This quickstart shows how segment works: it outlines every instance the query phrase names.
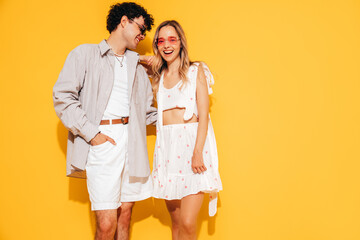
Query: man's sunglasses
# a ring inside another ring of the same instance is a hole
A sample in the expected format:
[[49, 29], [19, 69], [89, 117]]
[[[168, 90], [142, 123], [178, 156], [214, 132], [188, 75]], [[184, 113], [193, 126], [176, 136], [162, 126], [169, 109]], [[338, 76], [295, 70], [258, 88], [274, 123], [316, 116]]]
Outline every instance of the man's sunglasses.
[[141, 33], [141, 35], [145, 36], [146, 35], [145, 31], [146, 33], [146, 27], [136, 22], [132, 19], [130, 19], [130, 21], [136, 23], [138, 26]]

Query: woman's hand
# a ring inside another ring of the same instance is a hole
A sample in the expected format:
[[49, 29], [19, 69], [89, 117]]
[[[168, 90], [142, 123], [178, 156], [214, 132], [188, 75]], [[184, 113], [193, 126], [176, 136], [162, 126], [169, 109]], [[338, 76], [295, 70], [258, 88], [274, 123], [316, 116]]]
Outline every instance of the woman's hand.
[[192, 169], [194, 173], [201, 173], [206, 171], [207, 169], [204, 164], [203, 160], [202, 151], [194, 151], [192, 158]]
[[145, 68], [146, 72], [149, 76], [150, 77], [152, 77], [153, 73], [152, 71], [152, 67], [151, 67], [153, 63], [154, 56], [153, 55], [149, 56], [145, 55], [140, 55], [140, 64]]
[[147, 56], [149, 55], [140, 55], [140, 62], [141, 62], [149, 66], [151, 66], [153, 62], [154, 57], [153, 55]]

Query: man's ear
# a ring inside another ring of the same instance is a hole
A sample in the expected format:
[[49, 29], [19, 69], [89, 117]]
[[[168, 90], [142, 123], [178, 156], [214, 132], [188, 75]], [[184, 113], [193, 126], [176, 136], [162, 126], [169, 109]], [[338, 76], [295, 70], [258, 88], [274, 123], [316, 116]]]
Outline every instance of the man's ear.
[[129, 21], [128, 17], [125, 15], [124, 16], [123, 15], [119, 24], [120, 25], [122, 25], [120, 26], [124, 28], [125, 26]]

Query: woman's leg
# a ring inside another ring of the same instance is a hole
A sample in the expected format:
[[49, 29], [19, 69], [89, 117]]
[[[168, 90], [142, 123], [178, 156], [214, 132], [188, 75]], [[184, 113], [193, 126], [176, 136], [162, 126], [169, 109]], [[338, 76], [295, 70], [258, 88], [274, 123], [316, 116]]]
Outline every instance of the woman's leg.
[[178, 240], [180, 225], [180, 207], [181, 201], [179, 200], [165, 200], [166, 205], [171, 217], [172, 223], [172, 239], [174, 240]]
[[201, 191], [200, 193], [192, 195], [187, 196], [181, 199], [180, 216], [180, 227], [179, 236], [178, 240], [192, 240], [196, 239], [196, 233], [197, 217], [199, 213], [204, 197], [204, 195]]

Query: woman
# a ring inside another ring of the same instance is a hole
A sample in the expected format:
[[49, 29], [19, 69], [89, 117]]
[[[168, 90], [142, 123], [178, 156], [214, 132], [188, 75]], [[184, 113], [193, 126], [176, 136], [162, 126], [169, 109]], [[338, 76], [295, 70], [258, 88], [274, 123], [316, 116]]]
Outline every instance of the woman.
[[210, 200], [209, 213], [212, 217], [216, 213], [217, 197], [217, 191], [222, 190], [222, 186], [218, 171], [218, 162], [215, 138], [209, 115], [209, 99], [208, 95], [212, 92], [210, 86], [213, 82], [213, 78], [207, 66], [203, 63], [198, 62], [194, 63], [190, 62], [187, 49], [187, 44], [183, 28], [175, 21], [165, 21], [159, 25], [156, 31], [153, 44], [154, 57], [148, 59], [148, 64], [152, 64], [154, 94], [156, 94], [158, 107], [157, 136], [154, 157], [154, 165], [152, 175], [154, 186], [154, 198], [165, 199], [166, 204], [172, 220], [172, 239], [196, 239], [196, 225], [197, 217], [203, 201], [204, 193], [210, 193]]

